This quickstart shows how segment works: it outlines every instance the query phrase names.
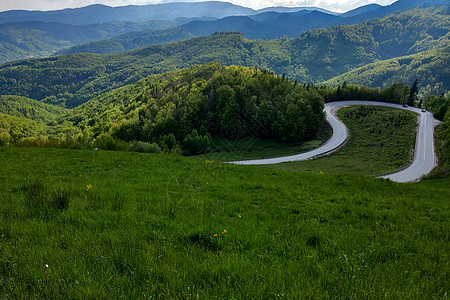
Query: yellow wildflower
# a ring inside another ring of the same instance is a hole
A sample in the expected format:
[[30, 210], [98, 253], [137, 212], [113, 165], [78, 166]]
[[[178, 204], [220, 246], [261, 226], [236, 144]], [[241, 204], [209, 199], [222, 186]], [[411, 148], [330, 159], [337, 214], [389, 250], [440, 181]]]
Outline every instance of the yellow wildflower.
[[86, 191], [88, 191], [92, 189], [94, 187], [90, 184], [89, 183], [86, 187]]

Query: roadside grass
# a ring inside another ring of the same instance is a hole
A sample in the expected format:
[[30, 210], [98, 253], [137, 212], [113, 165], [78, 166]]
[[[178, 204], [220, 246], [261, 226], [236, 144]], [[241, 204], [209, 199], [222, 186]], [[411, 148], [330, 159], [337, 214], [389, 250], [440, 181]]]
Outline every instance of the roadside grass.
[[341, 149], [332, 154], [317, 159], [300, 162], [294, 162], [265, 166], [270, 168], [315, 173], [322, 172], [336, 174], [379, 175], [394, 172], [409, 165], [412, 161], [415, 144], [417, 121], [417, 114], [408, 111], [384, 107], [364, 106], [353, 106], [338, 110], [338, 116], [349, 129], [349, 139]]
[[332, 136], [332, 128], [327, 122], [317, 134], [313, 140], [305, 142], [294, 143], [284, 142], [277, 140], [271, 140], [252, 137], [233, 139], [232, 140], [216, 137], [212, 139], [212, 152], [203, 155], [195, 156], [203, 160], [224, 161], [270, 158], [297, 154], [317, 148], [327, 141]]
[[[449, 179], [431, 180], [414, 184], [399, 184], [386, 180], [347, 175], [311, 174], [254, 167], [238, 166], [170, 155], [99, 151], [22, 148], [0, 148], [0, 298], [177, 298], [181, 299], [280, 298], [388, 298], [419, 299], [443, 298], [448, 294], [449, 280]], [[30, 189], [39, 200], [28, 206]], [[44, 203], [65, 203], [62, 208]]]

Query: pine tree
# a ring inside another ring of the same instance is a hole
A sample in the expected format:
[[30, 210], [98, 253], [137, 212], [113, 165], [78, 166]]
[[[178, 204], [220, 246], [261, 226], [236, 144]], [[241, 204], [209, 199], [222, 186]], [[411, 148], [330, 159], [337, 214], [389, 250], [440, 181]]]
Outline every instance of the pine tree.
[[411, 87], [409, 95], [407, 100], [407, 104], [410, 106], [414, 106], [415, 100], [417, 99], [418, 87], [418, 80], [417, 78], [414, 82], [412, 87]]

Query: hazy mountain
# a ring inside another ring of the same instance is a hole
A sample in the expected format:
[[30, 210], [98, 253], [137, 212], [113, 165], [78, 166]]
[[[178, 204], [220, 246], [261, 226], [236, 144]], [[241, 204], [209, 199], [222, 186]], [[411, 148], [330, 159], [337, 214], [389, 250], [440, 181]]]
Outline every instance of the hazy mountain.
[[62, 50], [56, 54], [91, 53], [96, 53], [101, 54], [122, 52], [140, 47], [161, 43], [183, 40], [190, 37], [203, 36], [207, 36], [218, 31], [238, 31], [242, 33], [244, 37], [252, 39], [272, 39], [282, 37], [295, 37], [308, 30], [319, 28], [324, 28], [334, 24], [338, 21], [339, 17], [316, 11], [304, 11], [294, 13], [284, 13], [268, 12], [250, 16], [234, 16], [212, 21], [193, 21], [176, 28], [172, 28], [160, 31], [152, 31], [132, 32], [106, 40], [96, 41]]
[[264, 37], [260, 36], [259, 38], [275, 38], [284, 36], [291, 37], [295, 37], [308, 30], [328, 27], [333, 25], [341, 19], [339, 17], [318, 11], [310, 11], [305, 10], [293, 13], [279, 13], [269, 12], [251, 16], [252, 19], [274, 28], [276, 33], [271, 37]]
[[116, 21], [122, 21], [141, 22], [151, 20], [172, 20], [178, 18], [199, 18], [203, 17], [218, 18], [223, 18], [228, 16], [249, 15], [257, 13], [254, 10], [224, 2], [208, 1], [210, 2], [184, 3], [153, 4], [140, 6], [135, 5], [118, 7], [111, 7], [98, 4], [80, 8], [51, 11], [27, 11], [21, 10], [0, 12], [0, 23], [28, 21], [55, 22], [71, 24], [88, 24], [109, 22]]
[[339, 13], [332, 12], [332, 11], [316, 7], [286, 7], [279, 6], [275, 7], [268, 7], [263, 9], [257, 10], [257, 13], [271, 12], [286, 13], [292, 13], [306, 10], [307, 11], [317, 11], [333, 15], [339, 15]]
[[352, 17], [363, 14], [366, 14], [373, 11], [378, 9], [382, 7], [381, 5], [375, 4], [368, 4], [370, 5], [363, 6], [349, 11], [345, 13], [340, 15], [340, 17], [344, 17], [344, 18], [348, 17]]

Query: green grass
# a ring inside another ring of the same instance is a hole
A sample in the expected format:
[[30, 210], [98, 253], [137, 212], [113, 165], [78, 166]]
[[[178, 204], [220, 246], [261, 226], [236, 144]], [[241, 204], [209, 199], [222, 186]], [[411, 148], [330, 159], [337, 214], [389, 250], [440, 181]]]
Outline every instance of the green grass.
[[449, 281], [449, 179], [428, 181], [415, 184], [398, 184], [386, 180], [344, 175], [320, 175], [205, 162], [190, 158], [163, 155], [119, 152], [22, 148], [0, 148], [0, 294], [2, 298], [167, 298], [189, 299], [276, 298], [286, 299], [311, 298], [386, 298], [420, 299], [443, 298], [448, 293]]
[[417, 113], [384, 107], [353, 106], [346, 108], [340, 109], [337, 116], [342, 120], [349, 130], [349, 139], [342, 149], [330, 155], [315, 160], [287, 163], [270, 166], [270, 168], [317, 173], [321, 172], [336, 174], [379, 175], [394, 172], [409, 165], [412, 160], [415, 141], [417, 122]]
[[206, 159], [216, 161], [231, 161], [236, 160], [259, 159], [277, 157], [296, 154], [314, 149], [320, 146], [330, 138], [332, 134], [331, 126], [327, 123], [320, 130], [315, 139], [307, 142], [295, 143], [284, 142], [276, 140], [271, 140], [249, 137], [231, 140], [227, 139], [217, 138], [218, 137], [212, 139], [212, 152], [202, 155], [196, 156], [202, 159]]

